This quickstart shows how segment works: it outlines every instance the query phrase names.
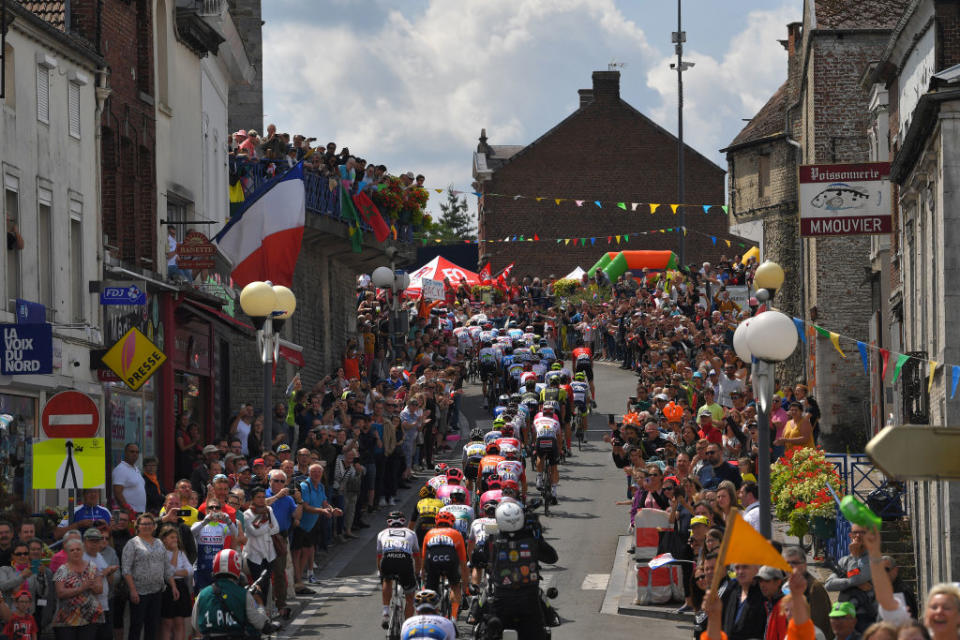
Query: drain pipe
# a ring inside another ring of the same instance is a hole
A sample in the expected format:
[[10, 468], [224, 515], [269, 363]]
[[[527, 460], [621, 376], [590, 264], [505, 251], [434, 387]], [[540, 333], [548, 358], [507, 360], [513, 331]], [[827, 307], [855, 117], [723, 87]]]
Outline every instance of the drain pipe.
[[[790, 114], [801, 105], [803, 99], [799, 98], [786, 109], [784, 130], [786, 134], [785, 141], [797, 150], [795, 162], [798, 168], [803, 159], [803, 146], [792, 137], [792, 123]], [[805, 320], [806, 316], [804, 309], [806, 284], [805, 263], [805, 249], [802, 236], [798, 233], [799, 255], [800, 287], [799, 311], [800, 317]], [[802, 359], [804, 384], [808, 382], [808, 367], [806, 353]], [[800, 214], [799, 209], [799, 182], [797, 186], [798, 219]]]

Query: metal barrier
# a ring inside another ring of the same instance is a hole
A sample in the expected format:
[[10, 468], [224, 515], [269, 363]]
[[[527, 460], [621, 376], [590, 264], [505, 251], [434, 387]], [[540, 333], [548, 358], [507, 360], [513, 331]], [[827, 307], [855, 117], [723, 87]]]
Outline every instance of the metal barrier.
[[[826, 454], [827, 459], [835, 465], [844, 483], [842, 489], [845, 494], [853, 495], [865, 503], [884, 520], [894, 519], [907, 515], [905, 495], [906, 490], [902, 483], [891, 481], [873, 463], [866, 454]], [[840, 512], [838, 507], [836, 513], [834, 537], [825, 541], [825, 550], [832, 558], [837, 559], [848, 554], [849, 550], [851, 524]]]

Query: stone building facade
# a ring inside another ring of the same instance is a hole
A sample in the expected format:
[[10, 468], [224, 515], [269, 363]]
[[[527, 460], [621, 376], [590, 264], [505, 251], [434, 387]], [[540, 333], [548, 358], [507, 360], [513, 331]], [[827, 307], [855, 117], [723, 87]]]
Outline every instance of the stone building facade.
[[246, 52], [247, 57], [254, 70], [254, 75], [247, 85], [230, 86], [228, 121], [230, 131], [252, 128], [259, 130], [263, 129], [263, 68], [261, 0], [229, 0], [230, 12]]
[[[873, 377], [874, 395], [889, 398], [885, 408], [896, 424], [928, 424], [955, 428], [960, 410], [960, 398], [953, 397], [952, 366], [960, 364], [960, 343], [953, 328], [960, 317], [960, 295], [955, 290], [960, 239], [956, 222], [960, 222], [960, 67], [960, 5], [944, 0], [913, 0], [906, 9], [864, 85], [870, 87], [878, 103], [872, 125], [879, 153], [889, 154], [894, 195], [894, 225], [889, 244], [887, 264], [875, 264], [879, 293], [890, 309], [878, 331], [893, 352], [913, 355], [896, 384]], [[960, 579], [960, 512], [960, 494], [956, 482], [920, 481], [908, 483], [907, 500], [912, 522], [920, 593], [939, 582], [954, 582]], [[929, 384], [929, 361], [939, 363]]]
[[[484, 131], [472, 162], [476, 189], [483, 194], [522, 194], [527, 198], [483, 196], [479, 208], [479, 239], [484, 240], [516, 236], [552, 238], [550, 242], [518, 243], [481, 243], [480, 265], [489, 263], [494, 273], [514, 261], [514, 275], [561, 276], [579, 265], [588, 269], [606, 251], [629, 249], [670, 249], [679, 253], [679, 232], [631, 236], [628, 244], [607, 244], [607, 236], [679, 227], [680, 213], [674, 214], [669, 204], [677, 201], [677, 139], [620, 98], [620, 71], [595, 71], [592, 89], [580, 90], [580, 108], [529, 145], [489, 145]], [[724, 170], [687, 145], [684, 154], [686, 217], [686, 263], [709, 261], [743, 252], [742, 239], [729, 235], [727, 219], [719, 205], [705, 214], [701, 204], [724, 204]], [[553, 238], [596, 237], [596, 243], [582, 246], [565, 245], [559, 250]], [[654, 215], [644, 203], [633, 212], [630, 202], [663, 203]], [[626, 211], [617, 207], [616, 202], [626, 202]], [[593, 204], [596, 199], [603, 203], [602, 209]], [[579, 208], [574, 199], [585, 200]]]
[[[867, 236], [799, 238], [796, 167], [801, 164], [859, 162], [870, 160], [868, 89], [860, 83], [871, 62], [879, 57], [908, 0], [883, 0], [866, 4], [829, 0], [804, 0], [802, 22], [787, 25], [788, 70], [785, 83], [726, 149], [730, 171], [731, 216], [737, 220], [763, 219], [765, 256], [781, 263], [787, 275], [787, 284], [775, 302], [793, 315], [845, 336], [867, 340], [871, 310], [870, 278], [864, 276], [870, 264], [871, 239]], [[855, 352], [843, 358], [828, 341], [809, 336], [803, 348], [802, 362], [788, 362], [789, 372], [806, 382], [821, 405], [823, 442], [829, 447], [858, 449], [864, 444], [870, 422], [869, 381]]]

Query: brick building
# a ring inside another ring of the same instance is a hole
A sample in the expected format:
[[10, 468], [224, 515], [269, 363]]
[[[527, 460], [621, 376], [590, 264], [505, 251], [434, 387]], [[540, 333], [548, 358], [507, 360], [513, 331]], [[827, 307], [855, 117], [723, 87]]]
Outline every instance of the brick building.
[[[881, 0], [865, 4], [834, 0], [804, 0], [803, 21], [787, 26], [788, 79], [725, 150], [728, 157], [731, 217], [737, 221], [763, 220], [764, 256], [779, 262], [786, 272], [787, 281], [776, 302], [793, 315], [844, 335], [866, 340], [869, 333], [871, 310], [870, 279], [864, 277], [872, 256], [870, 236], [800, 238], [798, 233], [797, 164], [867, 161], [871, 159], [869, 93], [860, 80], [879, 56], [909, 0]], [[821, 406], [823, 442], [827, 447], [863, 446], [870, 421], [869, 382], [857, 357], [842, 358], [828, 341], [809, 338], [800, 356], [787, 363], [788, 373], [805, 380]]]
[[[677, 203], [677, 139], [620, 98], [620, 71], [595, 71], [592, 89], [579, 90], [580, 108], [529, 145], [489, 145], [484, 131], [473, 159], [473, 175], [480, 193], [521, 194], [528, 198], [483, 197], [479, 207], [479, 239], [484, 240], [516, 235], [548, 237], [597, 237], [597, 244], [584, 247], [568, 245], [559, 250], [553, 242], [520, 244], [504, 243], [481, 243], [480, 266], [489, 262], [494, 272], [515, 261], [515, 275], [561, 276], [578, 265], [588, 268], [605, 252], [619, 245], [607, 245], [605, 237], [679, 226], [679, 216], [663, 205], [653, 216], [645, 204], [632, 211], [629, 203]], [[686, 262], [693, 263], [743, 252], [736, 245], [744, 240], [728, 235], [728, 221], [718, 206], [705, 215], [701, 204], [724, 204], [724, 170], [687, 145], [685, 149], [685, 201], [695, 206], [686, 207]], [[632, 236], [623, 249], [679, 249], [679, 233]], [[616, 207], [616, 202], [627, 202], [627, 211]], [[606, 204], [601, 209], [592, 204], [596, 199]], [[580, 208], [573, 199], [586, 200]], [[735, 241], [729, 249], [722, 240]], [[721, 240], [714, 245], [711, 236]], [[555, 198], [565, 199], [558, 205]]]
[[[960, 364], [960, 341], [953, 329], [960, 320], [960, 305], [953, 285], [960, 240], [956, 232], [960, 208], [957, 167], [960, 157], [960, 5], [944, 0], [917, 0], [907, 5], [888, 42], [862, 84], [871, 91], [871, 142], [879, 160], [890, 159], [894, 193], [893, 232], [887, 242], [873, 245], [874, 312], [871, 319], [877, 343], [894, 353], [911, 355], [895, 384], [889, 374], [885, 381], [874, 364], [871, 392], [881, 410], [878, 427], [892, 414], [895, 424], [926, 424], [955, 427], [960, 408], [960, 398], [953, 395], [953, 366]], [[956, 482], [918, 481], [907, 483], [905, 494], [911, 519], [919, 592], [924, 592], [938, 582], [956, 582], [960, 576], [960, 529], [955, 525], [960, 517], [960, 500]], [[930, 381], [929, 361], [939, 363]]]

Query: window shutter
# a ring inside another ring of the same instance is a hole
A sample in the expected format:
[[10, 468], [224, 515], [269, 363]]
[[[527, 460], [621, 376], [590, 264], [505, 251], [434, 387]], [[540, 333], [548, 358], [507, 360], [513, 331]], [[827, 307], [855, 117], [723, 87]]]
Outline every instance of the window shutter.
[[70, 136], [77, 138], [81, 138], [80, 113], [80, 86], [72, 82], [68, 84], [68, 106], [69, 132]]
[[37, 65], [37, 118], [42, 122], [49, 124], [49, 70], [41, 65]]

